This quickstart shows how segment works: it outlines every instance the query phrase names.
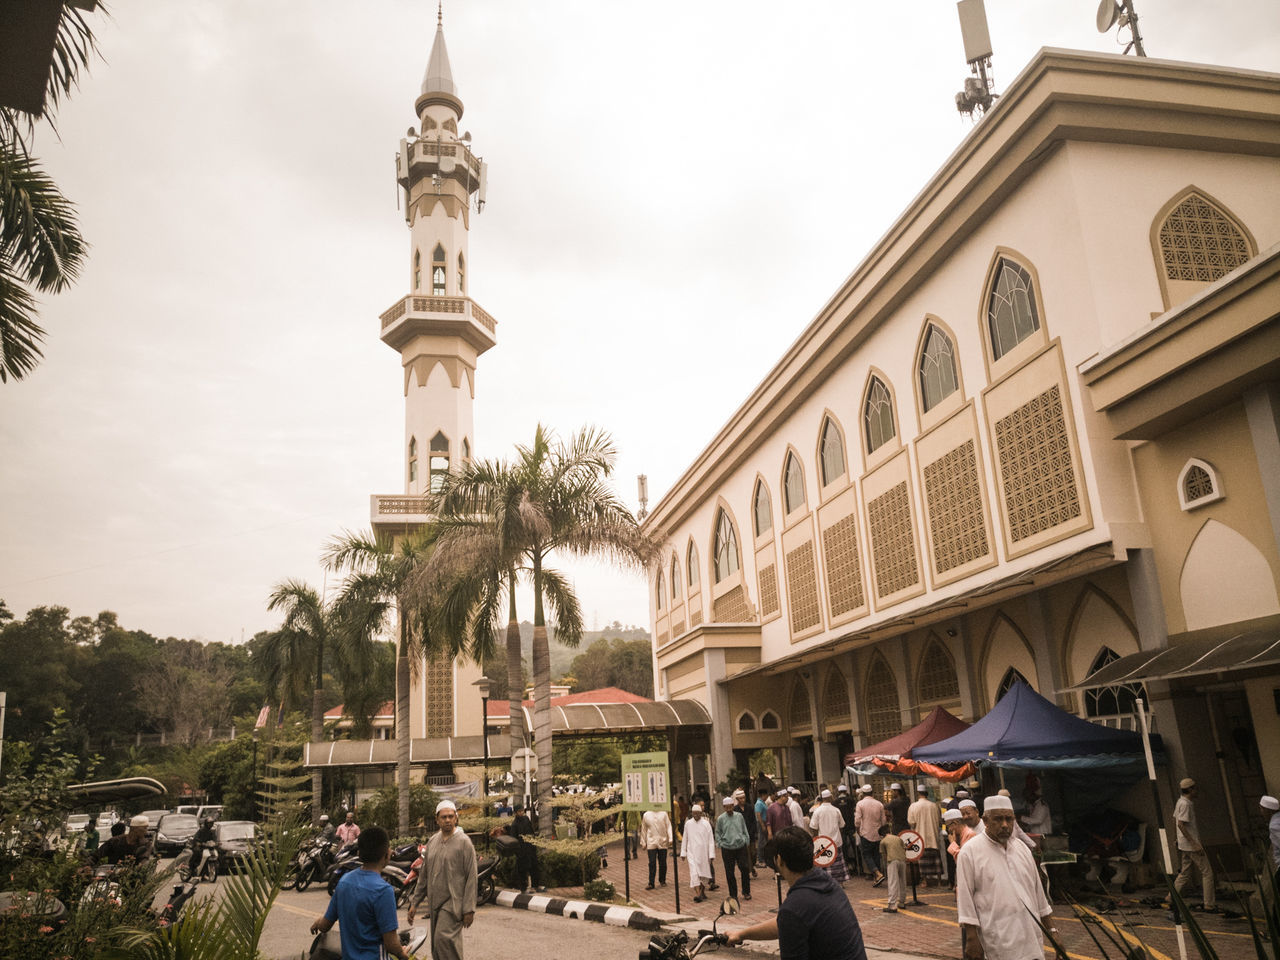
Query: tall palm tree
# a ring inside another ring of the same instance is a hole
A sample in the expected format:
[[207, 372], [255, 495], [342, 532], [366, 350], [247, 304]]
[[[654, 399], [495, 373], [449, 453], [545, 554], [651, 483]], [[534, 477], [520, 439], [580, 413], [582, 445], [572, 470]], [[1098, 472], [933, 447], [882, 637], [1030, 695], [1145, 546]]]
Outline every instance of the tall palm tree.
[[449, 633], [435, 628], [437, 591], [411, 592], [408, 586], [419, 576], [434, 548], [436, 532], [429, 527], [394, 541], [368, 533], [345, 532], [329, 540], [322, 558], [329, 569], [348, 573], [334, 606], [355, 636], [367, 641], [384, 631], [394, 613], [397, 622], [395, 711], [397, 814], [399, 836], [409, 834], [411, 737], [409, 706], [411, 679], [424, 656], [482, 656], [485, 648], [469, 648], [459, 633]]
[[[547, 564], [557, 552], [594, 557], [629, 566], [642, 565], [652, 553], [633, 516], [608, 486], [617, 453], [607, 432], [585, 427], [563, 443], [550, 430], [538, 424], [532, 444], [519, 446], [512, 462], [478, 462], [447, 478], [431, 503], [440, 531], [441, 544], [431, 568], [445, 568], [442, 578], [447, 582], [449, 568], [468, 570], [472, 575], [488, 572], [488, 604], [471, 604], [471, 630], [492, 633], [502, 595], [509, 599], [508, 652], [509, 677], [518, 675], [518, 654], [512, 674], [512, 624], [515, 620], [513, 591], [521, 581], [533, 588], [534, 616], [532, 667], [534, 682], [534, 736], [540, 770], [539, 805], [549, 810], [551, 791], [552, 734], [550, 704], [550, 660], [547, 627], [548, 611], [555, 622], [557, 640], [571, 647], [579, 643], [583, 630], [581, 607], [568, 578]], [[543, 832], [551, 833], [550, 818], [542, 818]], [[511, 704], [514, 731], [518, 704]]]

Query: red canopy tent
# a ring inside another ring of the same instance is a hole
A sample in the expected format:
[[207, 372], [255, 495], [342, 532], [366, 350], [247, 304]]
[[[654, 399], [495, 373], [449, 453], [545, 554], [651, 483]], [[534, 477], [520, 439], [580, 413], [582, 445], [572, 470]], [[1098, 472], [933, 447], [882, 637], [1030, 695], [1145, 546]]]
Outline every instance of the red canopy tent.
[[969, 762], [954, 771], [911, 759], [914, 748], [948, 739], [971, 726], [941, 707], [935, 707], [919, 724], [904, 732], [881, 742], [860, 749], [845, 757], [845, 764], [850, 767], [872, 765], [880, 768], [883, 772], [906, 776], [925, 775], [948, 781], [957, 781], [968, 777], [974, 770]]

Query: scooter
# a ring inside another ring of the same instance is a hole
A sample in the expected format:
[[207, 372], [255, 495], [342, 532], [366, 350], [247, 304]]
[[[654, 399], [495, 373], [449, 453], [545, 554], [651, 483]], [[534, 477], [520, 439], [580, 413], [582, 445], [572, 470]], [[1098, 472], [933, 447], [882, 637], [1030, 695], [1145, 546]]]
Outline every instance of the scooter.
[[219, 856], [216, 841], [197, 842], [193, 837], [186, 850], [178, 856], [176, 861], [178, 877], [184, 882], [216, 882], [219, 871]]
[[[307, 960], [341, 960], [340, 940], [337, 928], [331, 928], [328, 932], [317, 934], [307, 955]], [[400, 941], [410, 955], [416, 954], [426, 943], [430, 935], [430, 926], [414, 926], [397, 931]]]
[[690, 948], [691, 936], [686, 930], [680, 930], [670, 934], [655, 934], [650, 940], [648, 949], [639, 953], [639, 960], [691, 960], [705, 951], [728, 945], [728, 935], [718, 932], [716, 928], [718, 923], [724, 916], [737, 914], [741, 908], [736, 898], [726, 898], [721, 904], [719, 914], [713, 925], [711, 930], [699, 930], [696, 942]]
[[333, 856], [332, 850], [335, 843], [319, 835], [297, 851], [293, 865], [289, 884], [300, 892], [305, 891], [311, 883], [325, 877]]
[[[410, 888], [406, 884], [406, 879], [414, 861], [418, 856], [418, 844], [411, 842], [392, 849], [390, 864], [382, 870], [381, 874], [396, 891], [398, 903], [402, 901]], [[327, 891], [332, 896], [341, 877], [351, 871], [361, 867], [355, 844], [349, 844], [339, 852], [335, 861], [327, 873]]]

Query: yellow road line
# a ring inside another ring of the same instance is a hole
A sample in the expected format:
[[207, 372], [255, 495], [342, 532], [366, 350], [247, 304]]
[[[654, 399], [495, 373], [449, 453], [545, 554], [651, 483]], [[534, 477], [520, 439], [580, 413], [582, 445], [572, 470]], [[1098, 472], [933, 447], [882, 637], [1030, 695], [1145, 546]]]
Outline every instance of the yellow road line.
[[1108, 928], [1133, 946], [1143, 949], [1156, 960], [1172, 960], [1167, 955], [1148, 945], [1144, 945], [1141, 940], [1121, 928], [1100, 914], [1081, 904], [1075, 904], [1076, 908], [1083, 911], [1093, 918], [1099, 924]]
[[314, 918], [317, 914], [315, 911], [305, 910], [282, 903], [278, 900], [273, 905], [273, 909], [280, 909], [302, 916]]

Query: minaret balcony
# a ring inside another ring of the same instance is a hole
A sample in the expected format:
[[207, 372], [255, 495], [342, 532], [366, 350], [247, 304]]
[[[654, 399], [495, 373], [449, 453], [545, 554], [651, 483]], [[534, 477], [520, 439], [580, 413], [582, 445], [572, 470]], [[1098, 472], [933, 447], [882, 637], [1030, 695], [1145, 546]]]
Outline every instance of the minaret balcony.
[[429, 522], [432, 518], [428, 511], [428, 498], [424, 496], [406, 495], [381, 495], [373, 494], [371, 498], [371, 522], [375, 533], [393, 536], [406, 534]]
[[468, 297], [413, 294], [400, 299], [381, 315], [381, 339], [395, 349], [402, 349], [417, 336], [448, 336], [457, 337], [469, 343], [479, 355], [496, 344], [496, 320]]

